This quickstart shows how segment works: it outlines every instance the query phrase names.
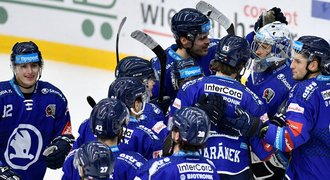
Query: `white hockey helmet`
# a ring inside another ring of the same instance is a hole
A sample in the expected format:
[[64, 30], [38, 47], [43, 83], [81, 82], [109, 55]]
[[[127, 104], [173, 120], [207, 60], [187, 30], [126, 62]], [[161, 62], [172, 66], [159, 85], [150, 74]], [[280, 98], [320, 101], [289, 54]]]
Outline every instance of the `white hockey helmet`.
[[[254, 63], [253, 70], [256, 72], [263, 72], [271, 66], [275, 64], [276, 65], [281, 61], [290, 58], [291, 54], [292, 42], [291, 34], [286, 24], [282, 23], [278, 21], [264, 25], [258, 32], [257, 31], [251, 46], [253, 52], [255, 56], [254, 59]], [[270, 47], [272, 48], [266, 57], [260, 57], [255, 53], [259, 48]]]

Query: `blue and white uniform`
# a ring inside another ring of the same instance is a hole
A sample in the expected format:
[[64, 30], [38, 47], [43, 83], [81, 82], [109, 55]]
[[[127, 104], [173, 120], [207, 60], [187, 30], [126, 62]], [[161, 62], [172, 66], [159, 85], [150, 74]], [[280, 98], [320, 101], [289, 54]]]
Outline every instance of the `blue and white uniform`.
[[161, 156], [162, 152], [162, 142], [152, 130], [142, 125], [139, 125], [139, 121], [133, 117], [131, 115], [129, 123], [124, 129], [124, 133], [123, 135], [124, 137], [122, 141], [118, 146], [119, 146], [121, 150], [124, 150], [137, 152], [144, 156], [147, 159], [157, 158], [157, 157]]
[[46, 169], [45, 157], [42, 154], [45, 149], [53, 139], [62, 134], [71, 134], [71, 130], [70, 115], [67, 106], [67, 102], [66, 98], [60, 90], [48, 82], [41, 81], [37, 81], [35, 89], [30, 99], [25, 99], [18, 85], [13, 80], [2, 82], [0, 84], [0, 141], [0, 161], [5, 165], [9, 166], [24, 179], [43, 179]]
[[263, 102], [267, 108], [267, 112], [270, 118], [276, 113], [282, 102], [288, 99], [289, 92], [296, 82], [293, 80], [289, 61], [285, 61], [287, 62], [273, 70], [265, 71], [266, 72], [256, 73], [259, 75], [255, 75], [254, 78], [255, 83], [252, 82], [252, 75], [249, 76], [247, 81], [246, 86], [260, 98]]
[[172, 156], [153, 160], [149, 161], [143, 166], [139, 169], [135, 180], [163, 179], [179, 180], [186, 179], [193, 179], [200, 180], [205, 179], [212, 180], [218, 180], [219, 176], [216, 172], [216, 170], [212, 162], [212, 161], [202, 157], [198, 152], [189, 152], [179, 151], [178, 153], [174, 153]]
[[[178, 48], [176, 44], [174, 44], [165, 50], [166, 52], [167, 57], [166, 66], [166, 71], [164, 87], [166, 87], [165, 91], [164, 92], [164, 96], [168, 96], [172, 99], [174, 99], [176, 95], [176, 93], [172, 85], [171, 78], [171, 73], [172, 65], [175, 60], [180, 60], [183, 58], [175, 52]], [[214, 59], [216, 48], [217, 44], [218, 46], [219, 40], [217, 39], [210, 39], [210, 43], [208, 49], [208, 53], [207, 55], [200, 58], [195, 59], [201, 68], [205, 76], [211, 75], [212, 73], [209, 68], [211, 59]], [[151, 59], [152, 64], [154, 69], [155, 69], [158, 74], [159, 77], [160, 75], [160, 70], [161, 68], [159, 60], [156, 56], [155, 58]], [[153, 89], [152, 93], [154, 96], [158, 96], [159, 92], [159, 83], [156, 83]]]
[[[226, 102], [225, 117], [230, 118], [236, 118], [235, 111], [235, 106], [239, 105], [243, 109], [249, 112], [254, 116], [259, 117], [262, 121], [267, 122], [268, 120], [268, 116], [265, 108], [262, 102], [253, 92], [236, 80], [225, 76], [210, 76], [208, 77], [202, 77], [188, 82], [183, 85], [179, 91], [175, 100], [171, 108], [170, 116], [172, 116], [176, 110], [188, 106], [194, 105], [202, 94], [208, 94], [217, 93], [221, 94], [223, 98]], [[272, 152], [272, 149], [265, 149], [260, 138], [251, 138], [230, 136], [220, 131], [218, 127], [215, 127], [212, 123], [210, 136], [206, 143], [206, 147], [201, 152], [203, 156], [212, 160], [216, 167], [218, 174], [236, 175], [248, 170], [250, 164], [249, 145], [251, 144], [252, 148], [257, 154], [259, 158], [264, 159], [270, 156]]]
[[[145, 108], [143, 112], [140, 116], [138, 120], [138, 125], [142, 125], [148, 128], [153, 130], [153, 131], [157, 136], [160, 140], [162, 142], [166, 137], [168, 133], [168, 131], [165, 124], [164, 123], [165, 117], [163, 113], [158, 107], [151, 103], [146, 103]], [[90, 119], [86, 119], [80, 126], [78, 130], [79, 135], [76, 141], [75, 141], [73, 145], [73, 149], [77, 149], [78, 148], [83, 144], [92, 141], [96, 141], [96, 137], [92, 132], [91, 128], [90, 127]]]
[[[111, 174], [109, 179], [122, 180], [130, 180], [134, 179], [136, 172], [141, 166], [147, 162], [145, 158], [141, 155], [139, 153], [128, 151], [122, 151], [116, 146], [112, 146], [110, 147], [109, 147], [115, 157], [115, 161], [114, 172]], [[78, 149], [71, 151], [69, 155], [67, 157], [63, 165], [62, 171], [63, 173], [62, 180], [80, 180], [80, 179], [78, 171], [79, 170], [74, 167], [74, 156], [77, 150]]]
[[289, 96], [286, 117], [286, 122], [287, 126], [280, 127], [270, 124], [265, 137], [265, 141], [281, 151], [290, 152], [292, 157], [285, 176], [290, 179], [327, 179], [330, 175], [330, 129], [329, 131], [330, 123], [329, 115], [330, 109], [330, 76], [324, 76], [320, 75], [315, 78], [313, 78], [299, 82], [295, 85], [291, 91]]

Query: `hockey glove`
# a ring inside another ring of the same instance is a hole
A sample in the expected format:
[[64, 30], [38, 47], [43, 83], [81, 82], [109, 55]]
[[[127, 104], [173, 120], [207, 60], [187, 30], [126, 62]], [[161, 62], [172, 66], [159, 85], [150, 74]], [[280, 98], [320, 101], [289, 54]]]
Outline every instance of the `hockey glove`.
[[255, 24], [254, 27], [255, 32], [256, 32], [260, 29], [267, 24], [271, 23], [275, 21], [280, 21], [282, 23], [288, 24], [288, 23], [285, 16], [284, 15], [281, 11], [281, 9], [276, 7], [273, 7], [273, 8], [264, 13], [261, 14]]
[[229, 135], [232, 136], [240, 136], [240, 134], [239, 130], [233, 128], [225, 123], [220, 123], [222, 122], [218, 123], [217, 127], [218, 127], [220, 133], [223, 134]]
[[235, 129], [239, 130], [242, 136], [246, 136], [248, 137], [256, 135], [260, 128], [262, 124], [259, 118], [253, 116], [249, 113], [238, 106], [236, 106], [235, 109], [235, 113], [237, 116], [237, 118], [233, 119], [227, 119], [228, 125]]
[[20, 180], [21, 178], [18, 174], [11, 170], [11, 168], [7, 166], [0, 166], [0, 180]]
[[290, 159], [290, 154], [285, 152], [279, 151], [281, 150], [276, 150], [274, 153], [275, 156], [277, 160], [283, 167], [285, 170], [288, 167]]
[[61, 168], [66, 157], [70, 151], [72, 147], [72, 143], [74, 142], [74, 138], [73, 135], [68, 134], [66, 135], [61, 135], [55, 138], [48, 147], [44, 150], [43, 155], [46, 156], [46, 166], [52, 169], [56, 169]]
[[285, 123], [286, 116], [284, 114], [280, 113], [276, 113], [270, 120], [270, 123], [280, 127], [286, 126], [286, 121]]
[[220, 94], [214, 93], [212, 94], [205, 94], [201, 95], [198, 101], [195, 105], [197, 107], [205, 111], [206, 113], [209, 117], [212, 123], [216, 125], [222, 121], [225, 111], [226, 102], [225, 102]]
[[162, 102], [159, 102], [158, 98], [154, 98], [150, 100], [150, 103], [154, 104], [159, 108], [161, 109], [164, 114], [167, 114], [168, 109], [171, 104], [171, 100], [169, 96], [165, 96], [164, 95], [163, 100]]

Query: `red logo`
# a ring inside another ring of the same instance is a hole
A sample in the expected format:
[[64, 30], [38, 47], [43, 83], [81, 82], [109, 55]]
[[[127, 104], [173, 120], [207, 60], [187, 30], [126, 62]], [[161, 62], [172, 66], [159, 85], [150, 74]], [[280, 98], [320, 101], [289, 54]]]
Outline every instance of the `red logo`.
[[287, 120], [287, 124], [291, 130], [295, 137], [301, 134], [302, 128], [303, 128], [303, 124], [301, 123], [295, 122], [291, 120]]

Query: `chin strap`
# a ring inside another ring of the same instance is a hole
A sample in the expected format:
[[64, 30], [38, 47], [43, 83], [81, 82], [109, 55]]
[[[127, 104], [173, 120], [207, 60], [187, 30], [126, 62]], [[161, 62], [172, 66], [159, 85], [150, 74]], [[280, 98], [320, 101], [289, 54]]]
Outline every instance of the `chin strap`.
[[302, 80], [304, 80], [308, 79], [310, 74], [320, 72], [320, 69], [316, 70], [317, 71], [312, 71], [308, 69], [309, 64], [314, 61], [309, 61], [307, 64], [306, 68], [307, 72], [303, 78]]

